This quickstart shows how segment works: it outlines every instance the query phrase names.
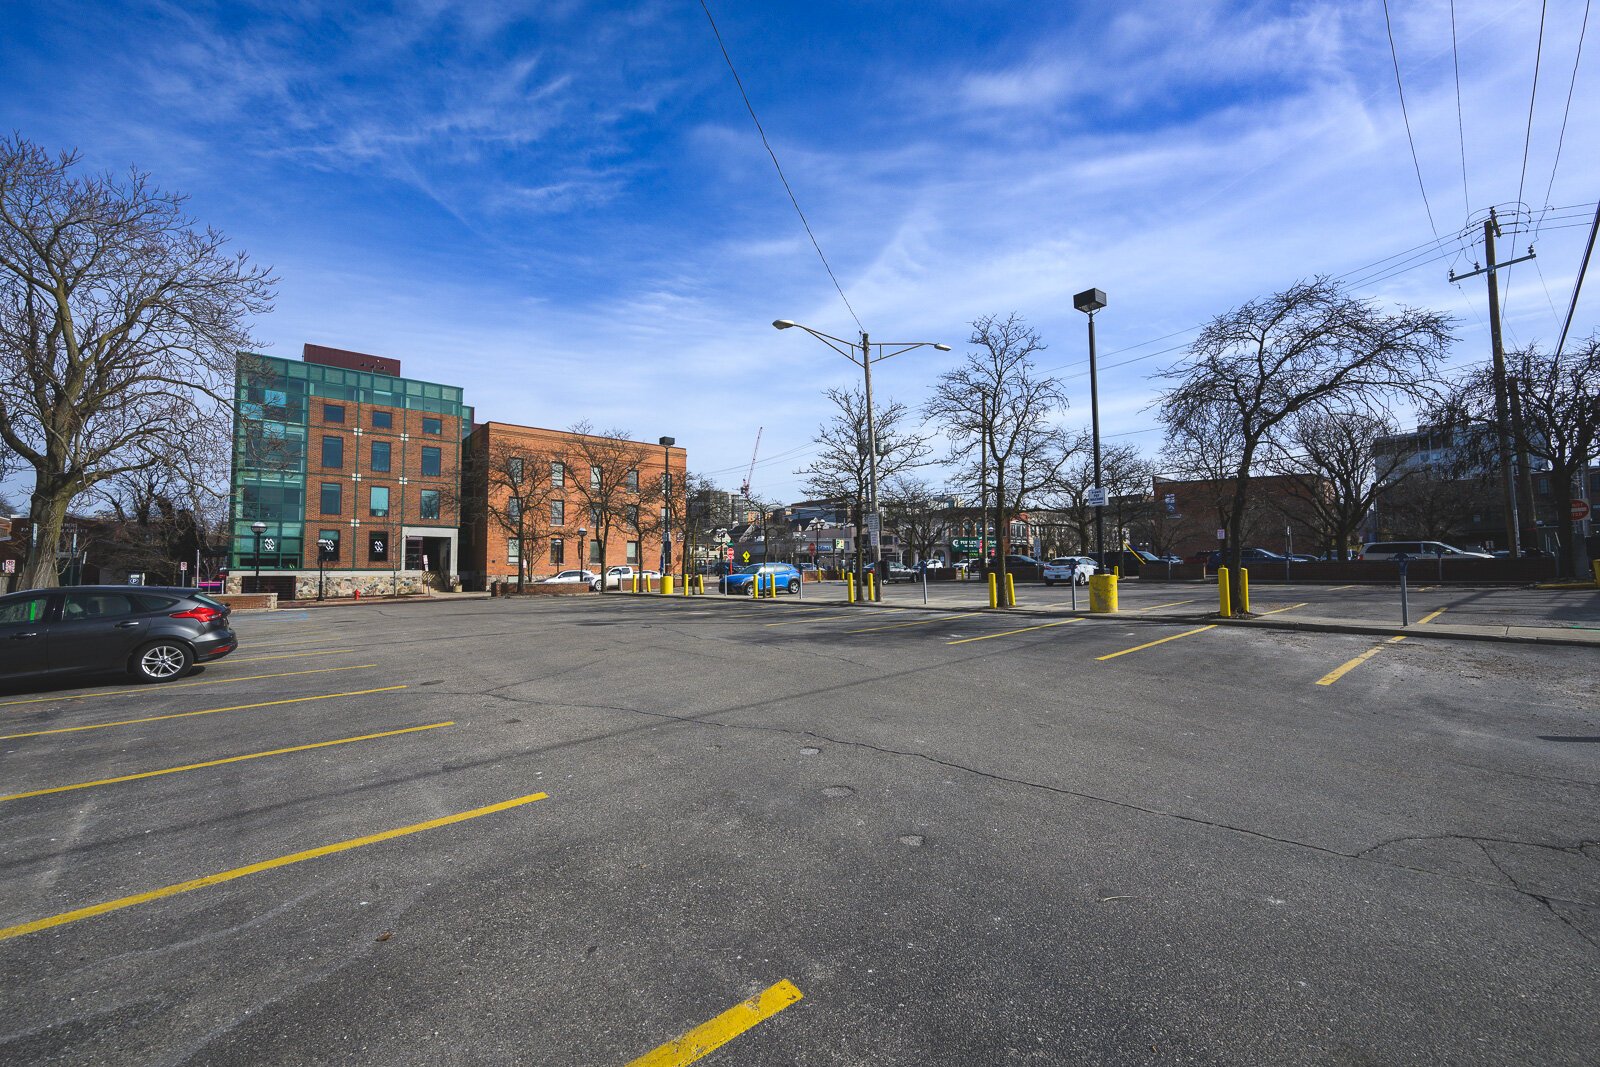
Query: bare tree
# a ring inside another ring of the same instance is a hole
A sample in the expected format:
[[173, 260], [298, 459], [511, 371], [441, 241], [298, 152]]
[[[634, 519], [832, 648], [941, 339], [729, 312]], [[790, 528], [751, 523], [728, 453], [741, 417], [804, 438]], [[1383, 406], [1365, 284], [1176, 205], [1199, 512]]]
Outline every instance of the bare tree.
[[975, 321], [968, 343], [974, 347], [960, 367], [941, 375], [925, 410], [929, 417], [940, 420], [951, 443], [951, 461], [960, 464], [967, 479], [982, 468], [992, 469], [997, 503], [995, 521], [1000, 589], [1004, 590], [1010, 521], [1035, 493], [1054, 484], [1073, 450], [1065, 434], [1051, 419], [1068, 405], [1059, 379], [1036, 376], [1032, 355], [1046, 348], [1035, 331], [1015, 312], [1004, 319], [991, 315]]
[[517, 546], [517, 591], [524, 591], [530, 561], [539, 557], [541, 548], [549, 539], [552, 529], [551, 501], [555, 498], [552, 475], [553, 456], [545, 453], [520, 449], [514, 441], [496, 438], [485, 456], [472, 458], [473, 465], [482, 463], [482, 473], [472, 472], [478, 490], [485, 494], [480, 511]]
[[[822, 449], [815, 458], [797, 473], [804, 475], [806, 492], [815, 497], [836, 501], [849, 507], [855, 529], [856, 573], [864, 571], [865, 516], [869, 494], [870, 462], [865, 394], [860, 389], [829, 388], [824, 394], [837, 410], [821, 427], [813, 439]], [[902, 404], [891, 400], [877, 405], [874, 415], [878, 457], [877, 473], [881, 485], [925, 463], [931, 451], [927, 436], [908, 426], [909, 410]]]
[[1431, 381], [1452, 337], [1447, 318], [1436, 313], [1407, 307], [1385, 314], [1372, 303], [1349, 296], [1334, 281], [1321, 277], [1213, 318], [1191, 346], [1189, 361], [1162, 374], [1175, 383], [1160, 400], [1160, 416], [1170, 435], [1194, 437], [1220, 431], [1236, 448], [1225, 548], [1234, 599], [1240, 599], [1243, 519], [1251, 499], [1251, 476], [1289, 420], [1308, 409], [1379, 411], [1397, 394], [1417, 394], [1420, 382]]
[[1404, 455], [1392, 452], [1378, 456], [1374, 447], [1379, 438], [1397, 434], [1399, 426], [1389, 413], [1316, 408], [1299, 411], [1286, 425], [1266, 463], [1268, 469], [1288, 479], [1290, 499], [1298, 506], [1295, 517], [1304, 517], [1324, 534], [1328, 548], [1344, 561], [1362, 523], [1366, 519], [1381, 488], [1393, 486], [1408, 476]]
[[200, 229], [184, 212], [184, 197], [159, 191], [137, 170], [125, 177], [75, 175], [77, 153], [50, 154], [17, 137], [0, 140], [0, 382], [0, 441], [35, 474], [29, 510], [36, 536], [20, 580], [34, 587], [56, 585], [53, 550], [71, 500], [114, 475], [154, 466], [185, 467], [201, 436], [229, 433], [228, 409], [239, 351], [253, 347], [244, 319], [269, 311], [275, 280], [241, 253], [228, 255], [222, 233]]
[[[576, 439], [576, 456], [569, 460], [568, 491], [575, 494], [584, 510], [578, 519], [589, 527], [591, 539], [598, 544], [602, 570], [608, 557], [606, 547], [614, 531], [641, 537], [641, 528], [648, 529], [652, 514], [664, 501], [660, 477], [643, 476], [642, 470], [652, 462], [652, 447], [632, 440], [626, 430], [613, 430], [597, 436], [588, 421], [580, 421], [569, 429]], [[586, 567], [589, 561], [583, 560], [577, 566]]]
[[888, 483], [884, 495], [884, 519], [887, 529], [895, 534], [901, 543], [911, 548], [919, 560], [928, 560], [937, 545], [944, 540], [952, 521], [949, 494], [939, 491], [926, 481], [902, 474]]
[[[1569, 499], [1600, 444], [1600, 333], [1578, 343], [1576, 351], [1555, 357], [1531, 345], [1507, 354], [1507, 384], [1521, 402], [1523, 437], [1514, 442], [1517, 454], [1547, 461], [1554, 513], [1551, 517], [1558, 533], [1560, 574], [1570, 576], [1582, 569], [1577, 524], [1570, 520]], [[1449, 405], [1453, 417], [1477, 426], [1495, 426], [1492, 369], [1485, 367], [1468, 373], [1457, 382]], [[1526, 516], [1526, 525], [1534, 526], [1534, 516]]]

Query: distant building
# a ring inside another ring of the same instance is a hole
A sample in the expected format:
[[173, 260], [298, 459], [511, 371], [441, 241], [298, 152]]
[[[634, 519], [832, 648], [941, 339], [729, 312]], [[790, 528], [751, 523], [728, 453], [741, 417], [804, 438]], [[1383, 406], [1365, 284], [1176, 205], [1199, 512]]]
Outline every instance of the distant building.
[[[1157, 476], [1153, 481], [1155, 518], [1150, 522], [1152, 546], [1157, 553], [1178, 555], [1185, 559], [1223, 547], [1225, 541], [1217, 533], [1226, 527], [1236, 483], [1233, 479], [1171, 480]], [[1283, 554], [1292, 541], [1294, 551], [1319, 553], [1332, 550], [1309, 505], [1310, 494], [1327, 491], [1321, 479], [1311, 475], [1263, 475], [1250, 478], [1249, 511], [1244, 517], [1242, 547], [1258, 547]]]

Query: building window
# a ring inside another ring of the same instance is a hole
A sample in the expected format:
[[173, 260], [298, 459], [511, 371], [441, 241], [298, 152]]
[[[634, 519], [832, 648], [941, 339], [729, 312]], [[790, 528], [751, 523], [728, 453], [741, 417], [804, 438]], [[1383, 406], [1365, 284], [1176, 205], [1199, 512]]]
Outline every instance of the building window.
[[343, 437], [336, 435], [324, 435], [322, 439], [322, 467], [335, 469], [342, 468], [343, 462]]
[[625, 522], [629, 529], [638, 529], [639, 515], [639, 510], [638, 505], [627, 505], [625, 508]]
[[564, 487], [565, 471], [565, 464], [559, 461], [555, 461], [551, 463], [551, 482], [552, 486], [557, 488]]
[[337, 562], [340, 557], [340, 531], [323, 529], [319, 533], [318, 544], [319, 560], [323, 562]]
[[507, 564], [516, 565], [520, 563], [520, 538], [508, 538], [507, 542], [506, 557]]
[[635, 540], [626, 541], [626, 557], [625, 562], [632, 565], [637, 565], [639, 562], [639, 542]]
[[524, 465], [521, 457], [511, 457], [508, 461], [508, 473], [511, 483], [518, 486], [522, 483], [524, 472]]
[[592, 565], [599, 565], [603, 562], [603, 558], [601, 554], [601, 544], [598, 539], [590, 540], [589, 549], [589, 563]]
[[340, 515], [342, 511], [342, 483], [322, 483], [320, 494], [320, 513], [324, 515]]
[[637, 469], [632, 469], [627, 472], [626, 481], [626, 488], [632, 492], [637, 492], [639, 488], [639, 477]]
[[420, 519], [440, 519], [440, 491], [435, 489], [423, 489], [419, 495]]
[[591, 490], [597, 491], [601, 489], [603, 484], [603, 475], [602, 468], [597, 465], [591, 465], [590, 470], [590, 486]]
[[597, 505], [589, 507], [589, 526], [591, 530], [598, 532], [601, 526], [600, 519], [600, 510]]
[[421, 475], [426, 476], [437, 477], [441, 475], [442, 463], [442, 450], [438, 447], [423, 446], [421, 450]]
[[389, 561], [389, 545], [387, 531], [368, 531], [368, 557], [370, 562], [380, 563]]
[[505, 511], [505, 517], [507, 524], [514, 526], [520, 524], [522, 513], [522, 504], [520, 499], [516, 498], [509, 498], [506, 504]]
[[371, 412], [371, 423], [373, 428], [380, 429], [392, 429], [392, 413], [388, 411], [375, 410]]
[[442, 434], [442, 420], [435, 417], [424, 417], [422, 420], [422, 433], [432, 435], [438, 435]]
[[345, 422], [345, 409], [343, 405], [323, 404], [323, 414], [324, 422], [328, 423], [341, 424]]
[[375, 517], [387, 517], [389, 513], [389, 499], [390, 491], [388, 487], [374, 486], [369, 489], [369, 515]]
[[564, 540], [561, 538], [553, 538], [550, 543], [550, 562], [552, 566], [559, 567], [564, 566]]
[[564, 510], [564, 500], [553, 500], [551, 503], [551, 522], [553, 526], [563, 526], [565, 523]]
[[380, 441], [374, 440], [371, 444], [371, 450], [370, 469], [375, 472], [389, 472], [391, 468], [391, 443], [387, 441]]

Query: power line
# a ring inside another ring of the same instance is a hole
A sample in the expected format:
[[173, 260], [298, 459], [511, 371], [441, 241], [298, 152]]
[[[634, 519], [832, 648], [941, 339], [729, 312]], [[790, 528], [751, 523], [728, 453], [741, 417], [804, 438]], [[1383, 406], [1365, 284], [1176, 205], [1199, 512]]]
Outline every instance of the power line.
[[1450, 13], [1452, 40], [1452, 54], [1454, 69], [1456, 105], [1458, 117], [1458, 135], [1460, 147], [1460, 157], [1463, 180], [1463, 188], [1464, 208], [1467, 215], [1471, 215], [1466, 159], [1464, 143], [1464, 126], [1462, 111], [1459, 69], [1459, 57], [1457, 41], [1456, 18], [1454, 0], [1450, 0]]
[[1583, 19], [1577, 44], [1575, 57], [1559, 135], [1558, 142], [1549, 182], [1544, 200], [1546, 205], [1541, 212], [1540, 223], [1544, 218], [1544, 212], [1551, 210], [1548, 205], [1561, 156], [1564, 143], [1564, 136], [1568, 120], [1580, 62], [1590, 9], [1590, 0], [1586, 0]]
[[862, 332], [867, 332], [856, 314], [825, 255], [786, 177], [750, 100], [705, 0], [700, 0], [702, 8], [708, 19], [720, 49], [731, 72], [747, 109], [785, 189], [821, 261], [847, 309]]
[[1556, 350], [1556, 357], [1559, 358], [1572, 322], [1583, 280], [1587, 270], [1594, 247], [1597, 233], [1600, 233], [1600, 205], [1598, 205], [1578, 274], [1575, 280], [1573, 292], [1569, 308]]
[[1437, 238], [1438, 232], [1427, 196], [1408, 116], [1390, 15], [1388, 0], [1383, 0], [1383, 9], [1401, 109], [1419, 186], [1431, 228]]
[[[1526, 172], [1531, 143], [1531, 130], [1535, 107], [1540, 68], [1542, 61], [1542, 44], [1545, 26], [1548, 0], [1541, 0], [1541, 16], [1536, 46], [1536, 57], [1530, 93], [1530, 98], [1526, 123], [1524, 147], [1516, 201], [1519, 213], [1526, 206], [1523, 201]], [[1503, 291], [1501, 295], [1500, 305], [1502, 317], [1508, 304], [1513, 266], [1507, 265]], [[1531, 223], [1532, 215], [1530, 210], [1529, 217]]]

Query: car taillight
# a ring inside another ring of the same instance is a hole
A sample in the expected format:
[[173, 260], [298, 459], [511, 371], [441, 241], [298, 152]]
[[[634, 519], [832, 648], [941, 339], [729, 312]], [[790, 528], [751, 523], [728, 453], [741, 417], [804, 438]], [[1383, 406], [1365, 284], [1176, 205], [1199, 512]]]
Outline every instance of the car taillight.
[[222, 613], [210, 607], [198, 606], [182, 612], [172, 613], [169, 617], [183, 619], [192, 619], [202, 622], [209, 622], [221, 616]]

